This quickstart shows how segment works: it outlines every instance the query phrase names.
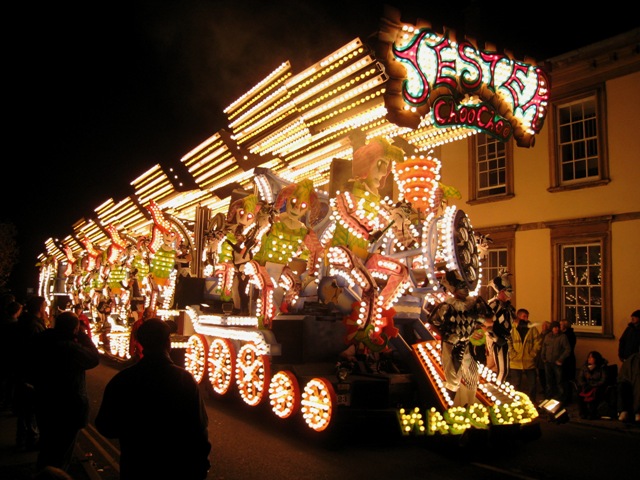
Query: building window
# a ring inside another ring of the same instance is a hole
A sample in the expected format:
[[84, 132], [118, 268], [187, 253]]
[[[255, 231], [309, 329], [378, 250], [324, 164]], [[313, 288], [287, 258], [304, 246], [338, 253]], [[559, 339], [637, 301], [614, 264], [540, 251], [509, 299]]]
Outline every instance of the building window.
[[480, 282], [479, 296], [487, 300], [491, 299], [496, 293], [489, 285], [494, 278], [504, 271], [506, 271], [512, 274], [511, 279], [513, 294], [511, 300], [515, 305], [515, 287], [514, 254], [515, 226], [502, 226], [494, 229], [488, 228], [484, 228], [477, 234], [488, 236], [489, 240], [487, 253], [481, 261], [482, 275]]
[[611, 335], [612, 329], [610, 299], [610, 218], [604, 219], [584, 219], [573, 222], [566, 222], [552, 226], [552, 244], [554, 255], [553, 269], [555, 298], [554, 309], [557, 313], [557, 319], [565, 319], [571, 322], [575, 332], [600, 336]]
[[513, 147], [512, 141], [504, 142], [483, 133], [479, 133], [470, 137], [470, 193], [470, 203], [496, 200], [513, 196], [513, 178], [512, 157]]
[[560, 298], [562, 314], [562, 318], [568, 320], [577, 327], [602, 327], [602, 248], [600, 243], [590, 243], [587, 244], [562, 245], [560, 251], [562, 271], [562, 281]]
[[551, 156], [553, 162], [551, 190], [558, 189], [580, 188], [586, 186], [598, 185], [608, 182], [608, 168], [606, 152], [606, 144], [604, 110], [604, 89], [596, 89], [580, 96], [562, 99], [553, 104], [553, 119], [554, 143]]
[[507, 256], [508, 252], [506, 248], [489, 248], [487, 254], [482, 263], [482, 269], [483, 275], [481, 279], [480, 295], [487, 300], [493, 297], [496, 293], [489, 285], [494, 278], [500, 275], [502, 271], [509, 271], [508, 268]]

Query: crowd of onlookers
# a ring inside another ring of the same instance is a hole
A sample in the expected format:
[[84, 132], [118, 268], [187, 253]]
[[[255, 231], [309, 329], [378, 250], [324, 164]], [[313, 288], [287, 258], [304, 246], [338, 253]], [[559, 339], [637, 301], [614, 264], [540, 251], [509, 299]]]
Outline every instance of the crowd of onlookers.
[[99, 352], [74, 311], [61, 311], [53, 318], [49, 314], [46, 299], [40, 296], [32, 296], [22, 305], [11, 295], [4, 295], [2, 307], [2, 321], [0, 329], [1, 375], [1, 399], [3, 408], [11, 409], [16, 417], [16, 449], [38, 451], [36, 469], [39, 474], [44, 475], [53, 471], [66, 472], [70, 465], [79, 431], [88, 424], [89, 404], [85, 381], [85, 371], [99, 365]]
[[[23, 306], [12, 294], [5, 294], [0, 305], [0, 403], [3, 410], [10, 410], [17, 418], [16, 445], [19, 450], [38, 450], [37, 468], [42, 471], [48, 468], [68, 469], [79, 430], [87, 425], [89, 409], [84, 372], [99, 365], [99, 353], [91, 339], [90, 325], [80, 306], [50, 316], [45, 298], [38, 296], [29, 297]], [[580, 365], [575, 358], [576, 335], [569, 321], [546, 321], [540, 324], [531, 324], [528, 310], [512, 308], [505, 298], [501, 308], [493, 308], [492, 312], [502, 312], [500, 320], [493, 322], [493, 328], [479, 329], [470, 339], [473, 357], [494, 370], [499, 381], [508, 381], [533, 402], [553, 398], [564, 404], [578, 403], [581, 417], [591, 419], [616, 416], [622, 422], [640, 422], [640, 310], [634, 311], [618, 343], [619, 371], [617, 362], [611, 364], [597, 351], [591, 351]], [[96, 424], [108, 436], [120, 436], [132, 445], [138, 456], [154, 456], [154, 452], [139, 449], [125, 427], [118, 429], [117, 419], [124, 415], [117, 396], [137, 394], [150, 413], [151, 392], [160, 396], [175, 395], [175, 402], [188, 393], [197, 411], [193, 417], [193, 428], [200, 440], [197, 446], [201, 452], [193, 478], [202, 478], [208, 468], [207, 456], [210, 446], [206, 437], [206, 416], [193, 377], [170, 360], [170, 327], [146, 311], [135, 324], [131, 355], [136, 359], [135, 368], [129, 367], [108, 386]], [[136, 369], [146, 378], [152, 372], [163, 372], [150, 383], [137, 376]], [[140, 473], [134, 465], [126, 465], [134, 479]], [[161, 438], [161, 432], [154, 432], [148, 443]], [[128, 423], [143, 420], [138, 409], [135, 418]], [[153, 418], [149, 417], [148, 431], [153, 432]], [[166, 381], [173, 375], [178, 383]], [[123, 459], [132, 458], [123, 453]]]
[[[17, 451], [37, 451], [36, 472], [33, 478], [72, 478], [67, 474], [80, 430], [88, 424], [89, 406], [85, 372], [99, 365], [100, 358], [98, 350], [91, 338], [90, 323], [79, 305], [50, 314], [45, 297], [31, 296], [22, 306], [11, 293], [2, 296], [0, 328], [0, 405], [3, 411], [10, 410], [16, 418], [15, 442]], [[120, 476], [122, 480], [144, 478], [177, 478], [200, 480], [205, 479], [210, 466], [209, 460], [208, 419], [197, 384], [190, 373], [173, 362], [170, 357], [172, 328], [169, 323], [153, 316], [156, 310], [151, 309], [134, 324], [135, 363], [116, 374], [106, 387], [104, 397], [96, 419], [96, 427], [102, 435], [120, 440]], [[176, 417], [170, 423], [159, 421], [168, 404], [177, 409]]]
[[[532, 402], [553, 398], [566, 405], [577, 401], [581, 418], [594, 419], [616, 416], [622, 422], [640, 422], [640, 310], [634, 311], [618, 343], [618, 355], [621, 365], [619, 370], [617, 362], [611, 364], [597, 351], [589, 351], [583, 362], [578, 362], [575, 355], [577, 337], [570, 323], [566, 320], [532, 324], [529, 320], [529, 312], [523, 308], [515, 310], [513, 324], [508, 340], [508, 354], [509, 362], [507, 379], [517, 390], [526, 394]], [[498, 368], [491, 357], [493, 349], [487, 348], [482, 355], [488, 366], [498, 372]], [[492, 332], [487, 332], [487, 344], [491, 343]]]

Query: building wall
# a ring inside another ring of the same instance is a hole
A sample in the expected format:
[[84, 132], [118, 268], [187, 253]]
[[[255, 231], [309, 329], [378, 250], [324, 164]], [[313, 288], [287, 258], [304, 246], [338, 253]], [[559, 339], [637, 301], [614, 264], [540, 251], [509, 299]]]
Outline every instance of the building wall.
[[[475, 228], [490, 232], [492, 227], [517, 224], [515, 247], [515, 296], [517, 308], [528, 308], [532, 322], [537, 323], [547, 320], [561, 320], [553, 317], [551, 234], [546, 222], [604, 216], [611, 216], [613, 338], [578, 336], [576, 351], [578, 365], [582, 364], [590, 350], [598, 350], [612, 363], [620, 363], [617, 355], [618, 339], [629, 322], [631, 312], [640, 308], [640, 254], [638, 250], [640, 234], [640, 105], [640, 70], [605, 81], [610, 182], [601, 186], [554, 192], [550, 192], [550, 165], [549, 161], [550, 134], [548, 121], [537, 136], [535, 146], [529, 149], [514, 147], [514, 198], [472, 205], [467, 202], [469, 195], [469, 159], [468, 146], [463, 141], [447, 145], [435, 152], [442, 162], [442, 182], [456, 187], [462, 192], [462, 199], [452, 202], [468, 213]], [[580, 88], [589, 83], [589, 74], [576, 81], [575, 88]], [[553, 73], [551, 77], [553, 93]]]

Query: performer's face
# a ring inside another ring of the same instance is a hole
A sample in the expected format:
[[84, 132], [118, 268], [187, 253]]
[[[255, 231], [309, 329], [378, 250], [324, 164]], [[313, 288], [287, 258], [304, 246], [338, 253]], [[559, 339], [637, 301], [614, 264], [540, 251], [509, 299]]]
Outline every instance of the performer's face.
[[236, 216], [236, 222], [241, 225], [244, 226], [250, 225], [254, 220], [254, 214], [242, 208], [237, 211]]
[[299, 220], [307, 211], [309, 206], [308, 203], [294, 197], [293, 197], [288, 200], [286, 210], [289, 215]]
[[372, 167], [370, 172], [364, 182], [373, 190], [377, 192], [377, 190], [381, 184], [383, 179], [387, 173], [389, 168], [389, 160], [384, 158], [380, 158]]
[[511, 297], [511, 292], [506, 289], [504, 289], [500, 291], [497, 296], [498, 300], [504, 302], [509, 301]]

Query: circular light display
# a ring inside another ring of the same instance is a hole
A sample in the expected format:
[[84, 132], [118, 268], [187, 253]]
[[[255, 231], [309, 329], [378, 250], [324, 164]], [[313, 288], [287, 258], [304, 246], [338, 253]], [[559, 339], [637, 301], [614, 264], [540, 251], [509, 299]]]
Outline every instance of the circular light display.
[[238, 390], [243, 401], [250, 406], [255, 406], [259, 404], [264, 397], [267, 390], [267, 384], [269, 376], [269, 361], [267, 356], [260, 355], [256, 346], [251, 343], [247, 343], [238, 352], [235, 373]]
[[234, 370], [235, 352], [232, 343], [228, 339], [218, 338], [214, 338], [211, 343], [208, 356], [208, 364], [209, 380], [215, 393], [222, 395], [227, 394], [230, 389], [232, 382]]
[[300, 406], [300, 392], [298, 382], [292, 372], [286, 371], [280, 371], [272, 377], [269, 387], [269, 398], [272, 410], [279, 418], [287, 418], [296, 413]]
[[205, 336], [196, 333], [189, 338], [187, 348], [185, 354], [185, 369], [189, 371], [193, 376], [197, 383], [200, 383], [204, 377], [206, 369], [207, 359], [207, 342]]
[[301, 410], [304, 420], [311, 429], [319, 432], [325, 430], [330, 424], [332, 417], [334, 405], [336, 404], [336, 396], [332, 384], [323, 378], [312, 378], [305, 386], [302, 394], [301, 405]]

